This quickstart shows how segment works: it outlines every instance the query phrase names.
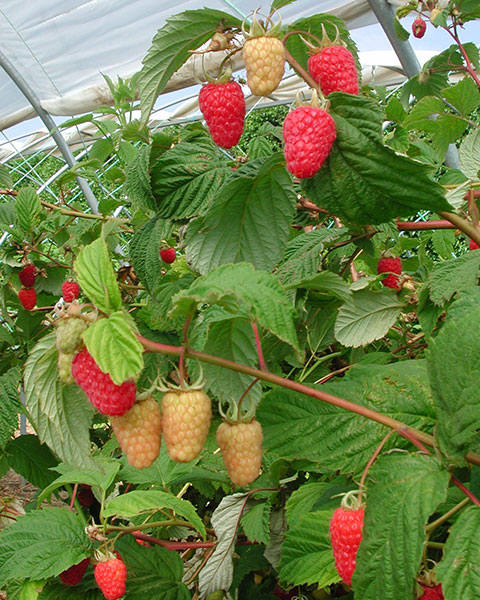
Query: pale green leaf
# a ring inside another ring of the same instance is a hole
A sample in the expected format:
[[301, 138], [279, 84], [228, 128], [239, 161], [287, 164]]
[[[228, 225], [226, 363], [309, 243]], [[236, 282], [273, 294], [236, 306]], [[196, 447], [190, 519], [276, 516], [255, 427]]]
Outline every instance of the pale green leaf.
[[122, 302], [120, 292], [110, 258], [107, 246], [103, 239], [99, 238], [82, 249], [78, 255], [74, 265], [78, 281], [82, 290], [99, 309], [108, 314], [112, 312], [120, 310]]
[[339, 310], [335, 326], [335, 335], [337, 340], [345, 346], [354, 347], [365, 345], [385, 336], [389, 329], [396, 321], [405, 305], [404, 301], [392, 290], [373, 291], [365, 289], [354, 293], [351, 299], [346, 302]]
[[25, 364], [24, 377], [25, 396], [29, 419], [37, 432], [41, 441], [47, 444], [60, 459], [79, 467], [91, 467], [89, 429], [93, 413], [93, 408], [89, 403], [81, 389], [76, 386], [62, 386], [58, 378], [57, 359], [57, 352], [55, 346], [55, 333], [46, 336], [33, 348]]
[[446, 600], [457, 600], [461, 598], [475, 598], [480, 597], [480, 573], [478, 569], [480, 562], [480, 508], [476, 506], [470, 506], [462, 511], [458, 519], [451, 529], [444, 550], [444, 558], [436, 567], [437, 578], [442, 584], [442, 590]]
[[368, 485], [368, 500], [365, 512], [364, 531], [362, 541], [358, 550], [353, 582], [356, 600], [371, 600], [376, 597], [386, 600], [402, 600], [413, 597], [415, 586], [415, 577], [419, 568], [425, 539], [425, 526], [429, 517], [446, 498], [450, 475], [434, 457], [420, 454], [415, 455], [397, 454], [380, 457], [374, 465]]
[[293, 525], [306, 513], [311, 512], [326, 490], [331, 487], [331, 483], [321, 482], [320, 482], [302, 484], [298, 489], [294, 491], [288, 499], [286, 505], [286, 513], [288, 522]]
[[459, 149], [459, 162], [461, 171], [470, 179], [475, 181], [480, 179], [480, 128], [476, 128], [468, 134], [462, 142]]
[[298, 288], [303, 288], [317, 292], [325, 296], [333, 296], [343, 301], [347, 301], [351, 298], [351, 293], [349, 285], [342, 277], [331, 271], [323, 271], [312, 276], [301, 280], [293, 284], [286, 285], [285, 289]]
[[12, 436], [18, 425], [18, 414], [21, 409], [21, 405], [19, 397], [19, 386], [21, 379], [21, 372], [19, 367], [14, 367], [0, 375], [0, 449], [5, 446]]
[[108, 318], [98, 320], [87, 328], [83, 335], [83, 339], [88, 350], [95, 360], [100, 369], [105, 373], [109, 373], [114, 383], [120, 385], [128, 379], [133, 378], [143, 369], [143, 348], [122, 311], [112, 313]]
[[284, 161], [282, 153], [277, 153], [266, 159], [259, 159], [250, 165], [250, 169], [229, 180], [218, 192], [214, 203], [203, 216], [190, 223], [186, 234], [187, 258], [200, 273], [205, 274], [217, 266], [228, 263], [249, 262], [258, 269], [272, 270], [281, 258], [289, 236], [291, 222], [295, 212], [296, 196], [291, 180], [284, 167]]
[[264, 544], [268, 544], [269, 538], [269, 525], [271, 506], [268, 502], [262, 502], [251, 507], [249, 511], [241, 518], [241, 524], [248, 540]]
[[435, 252], [443, 259], [449, 259], [452, 257], [454, 246], [455, 240], [456, 242], [455, 231], [452, 229], [438, 229], [433, 232], [432, 237], [432, 241]]
[[298, 522], [291, 525], [285, 536], [282, 551], [279, 573], [280, 580], [290, 585], [316, 584], [320, 588], [325, 587], [340, 580], [339, 576], [335, 567], [329, 532], [329, 525], [333, 512], [332, 510], [315, 512], [304, 515]]
[[480, 265], [480, 252], [469, 252], [460, 257], [435, 264], [429, 276], [427, 284], [430, 291], [430, 297], [436, 305], [442, 306], [452, 298], [455, 294], [475, 287], [477, 283]]
[[407, 117], [403, 120], [402, 125], [405, 129], [413, 129], [418, 128], [419, 123], [421, 124], [430, 116], [444, 112], [445, 108], [444, 102], [439, 98], [432, 96], [425, 96], [414, 105]]
[[410, 35], [410, 34], [403, 26], [400, 22], [398, 18], [395, 18], [393, 22], [395, 34], [400, 41], [405, 41], [409, 39]]
[[273, 0], [273, 1], [271, 5], [271, 10], [277, 10], [294, 2], [296, 0]]
[[[283, 389], [274, 389], [265, 395], [256, 413], [264, 434], [264, 448], [267, 453], [289, 460], [306, 459], [318, 463], [322, 469], [359, 474], [386, 433], [385, 426], [354, 413], [311, 397]], [[392, 365], [378, 366], [370, 365], [351, 369], [351, 375], [335, 383], [327, 383], [320, 386], [321, 391], [389, 416], [414, 428], [431, 432], [435, 422], [435, 416], [425, 364], [421, 361], [407, 361]], [[386, 449], [395, 447], [410, 448], [409, 442], [397, 436], [387, 442]]]
[[75, 513], [65, 508], [46, 508], [39, 511], [32, 511], [20, 517], [11, 525], [0, 532], [0, 587], [8, 581], [16, 579], [44, 579], [58, 575], [72, 565], [77, 563], [90, 555], [90, 542], [84, 530], [84, 524]]
[[472, 111], [480, 105], [480, 92], [477, 86], [471, 77], [467, 76], [454, 85], [446, 88], [442, 92], [445, 99], [457, 109], [461, 116], [468, 117]]
[[277, 280], [272, 274], [262, 271], [257, 271], [248, 262], [231, 265], [225, 265], [194, 281], [189, 289], [178, 293], [172, 300], [173, 306], [171, 316], [186, 316], [196, 309], [197, 304], [204, 303], [212, 305], [216, 304], [235, 314], [241, 309], [248, 312], [253, 320], [282, 340], [294, 347], [299, 348], [293, 321], [293, 308]]
[[171, 509], [178, 515], [184, 517], [204, 538], [206, 534], [203, 522], [196, 512], [194, 507], [189, 501], [181, 499], [170, 493], [156, 490], [142, 490], [129, 492], [116, 497], [107, 504], [103, 512], [104, 517], [117, 515], [123, 517], [132, 517], [140, 513], [163, 509]]
[[[329, 156], [317, 174], [303, 181], [302, 186], [307, 196], [311, 201], [344, 219], [360, 224], [379, 224], [400, 216], [412, 215], [422, 209], [438, 212], [452, 209], [445, 199], [443, 188], [430, 177], [431, 168], [397, 153], [383, 145], [381, 138], [381, 127], [384, 117], [378, 106], [372, 99], [334, 91], [329, 97], [333, 116], [336, 122], [337, 136]], [[415, 195], [410, 191], [415, 188]]]
[[15, 208], [17, 216], [17, 223], [26, 232], [30, 231], [36, 220], [36, 218], [41, 209], [41, 205], [35, 189], [30, 187], [23, 187], [19, 189], [15, 204]]
[[13, 187], [13, 180], [8, 168], [6, 164], [0, 164], [0, 185], [5, 188], [9, 189]]
[[241, 27], [241, 21], [225, 12], [204, 8], [206, 9], [191, 10], [169, 17], [163, 27], [159, 29], [152, 41], [152, 45], [143, 61], [143, 66], [138, 79], [138, 86], [143, 123], [147, 122], [156, 99], [164, 90], [170, 78], [187, 60], [191, 55], [191, 51], [195, 50], [205, 42], [213, 35], [220, 24], [226, 27]]
[[142, 146], [137, 152], [127, 166], [125, 174], [125, 182], [124, 186], [126, 194], [132, 202], [138, 205], [143, 211], [148, 212], [155, 209], [155, 201], [152, 194], [150, 176], [150, 157], [152, 146]]

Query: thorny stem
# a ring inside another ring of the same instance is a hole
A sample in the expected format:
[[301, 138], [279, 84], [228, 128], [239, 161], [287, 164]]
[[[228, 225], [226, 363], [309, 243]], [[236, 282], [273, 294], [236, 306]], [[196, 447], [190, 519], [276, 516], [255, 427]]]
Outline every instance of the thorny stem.
[[365, 489], [365, 481], [369, 471], [373, 463], [376, 459], [382, 450], [388, 440], [393, 434], [394, 430], [392, 429], [386, 434], [370, 458], [362, 473], [361, 478], [359, 484], [358, 505], [360, 506], [362, 501], [363, 494]]
[[267, 369], [264, 358], [262, 350], [260, 337], [258, 327], [256, 322], [252, 321], [251, 323], [254, 334], [259, 364], [260, 369], [266, 371]]
[[439, 526], [450, 519], [451, 515], [452, 516], [465, 507], [469, 502], [469, 498], [462, 499], [462, 501], [436, 520], [432, 522], [427, 525], [426, 530], [427, 534], [432, 532]]
[[238, 412], [240, 415], [240, 409], [243, 401], [249, 392], [253, 387], [259, 380], [258, 378], [255, 378], [249, 385], [243, 393], [240, 398], [238, 404]]
[[[343, 277], [347, 270], [352, 268], [355, 260], [362, 253], [363, 249], [361, 248], [356, 248], [355, 250], [350, 257], [340, 273], [340, 276]], [[357, 281], [358, 279], [358, 272], [355, 271], [355, 275], [353, 271], [351, 272], [353, 281]], [[354, 276], [357, 278], [355, 280]]]
[[211, 548], [215, 547], [217, 542], [172, 542], [164, 539], [156, 538], [151, 536], [140, 534], [134, 534], [135, 539], [139, 539], [147, 542], [162, 546], [170, 550], [183, 550], [190, 549], [207, 548]]
[[69, 506], [69, 510], [72, 511], [73, 511], [73, 507], [74, 503], [77, 493], [79, 484], [75, 482], [74, 486], [70, 504]]
[[147, 521], [147, 522], [140, 524], [128, 526], [119, 526], [109, 525], [106, 530], [106, 533], [117, 531], [121, 532], [125, 534], [133, 532], [137, 530], [147, 529], [151, 529], [161, 527], [182, 526], [191, 529], [195, 529], [195, 527], [189, 523], [189, 522], [177, 519], [170, 519], [168, 520], [152, 522]]
[[308, 72], [298, 63], [286, 48], [284, 50], [285, 54], [285, 58], [292, 67], [304, 80], [312, 89], [318, 90], [318, 85]]
[[184, 362], [185, 352], [188, 347], [188, 330], [193, 317], [192, 312], [186, 318], [183, 330], [183, 342], [180, 353], [179, 358], [179, 367], [180, 385], [183, 390], [185, 386], [185, 366]]
[[466, 69], [469, 74], [480, 89], [480, 81], [479, 77], [478, 77], [465, 49], [459, 38], [457, 30], [457, 24], [458, 23], [454, 22], [453, 33], [448, 27], [444, 28], [454, 40], [458, 46], [461, 53], [465, 61]]
[[391, 355], [399, 352], [402, 350], [410, 347], [425, 336], [425, 332], [420, 332], [420, 333], [416, 335], [412, 338], [405, 344], [396, 348], [391, 351]]
[[[303, 394], [362, 416], [387, 426], [409, 439], [434, 447], [434, 436], [410, 427], [403, 423], [384, 414], [313, 388], [298, 382], [287, 379], [276, 374], [205, 353], [189, 349], [184, 353], [187, 357], [249, 375], [268, 382]], [[181, 351], [181, 347], [157, 343], [138, 335], [139, 340], [147, 351], [178, 356]], [[468, 462], [480, 466], [480, 455], [470, 452], [465, 457]]]
[[478, 244], [480, 245], [480, 231], [478, 230], [471, 224], [465, 219], [454, 213], [446, 212], [439, 212], [438, 214], [446, 219], [452, 223], [455, 227], [459, 229]]
[[352, 364], [341, 368], [329, 373], [329, 374], [314, 382], [314, 384], [318, 385], [326, 382], [336, 376], [343, 373], [353, 367], [356, 364]]

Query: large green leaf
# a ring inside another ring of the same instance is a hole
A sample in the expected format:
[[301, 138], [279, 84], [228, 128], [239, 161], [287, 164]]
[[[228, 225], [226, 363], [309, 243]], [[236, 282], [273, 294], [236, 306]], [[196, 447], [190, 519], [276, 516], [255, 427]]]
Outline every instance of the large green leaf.
[[396, 321], [405, 305], [404, 301], [392, 290], [386, 289], [379, 291], [364, 289], [353, 294], [352, 298], [343, 304], [339, 310], [335, 325], [335, 335], [337, 340], [345, 346], [354, 347], [362, 346], [385, 336], [390, 328]]
[[12, 436], [18, 425], [18, 414], [21, 409], [21, 404], [19, 398], [19, 386], [21, 379], [21, 372], [19, 367], [14, 367], [0, 375], [0, 449], [5, 446]]
[[[267, 452], [286, 459], [306, 459], [317, 462], [324, 468], [345, 473], [360, 473], [387, 431], [385, 426], [356, 414], [307, 396], [283, 389], [275, 389], [265, 395], [256, 413], [264, 431], [264, 447]], [[352, 369], [352, 375], [334, 383], [328, 383], [321, 386], [322, 391], [374, 410], [405, 423], [412, 427], [429, 431], [434, 427], [435, 419], [424, 361], [407, 361], [393, 365], [356, 367]], [[397, 437], [387, 442], [386, 448], [399, 447], [409, 447], [409, 442]]]
[[329, 525], [333, 512], [332, 510], [313, 512], [302, 516], [299, 521], [292, 524], [287, 532], [283, 543], [279, 574], [280, 580], [290, 585], [316, 584], [320, 589], [340, 580], [334, 561], [329, 532]]
[[93, 408], [88, 402], [84, 394], [78, 386], [62, 386], [58, 378], [57, 359], [57, 352], [55, 346], [55, 334], [48, 334], [32, 350], [25, 364], [24, 379], [25, 396], [29, 419], [39, 435], [40, 440], [48, 445], [59, 458], [78, 467], [91, 467], [89, 429], [93, 413]]
[[125, 315], [122, 311], [112, 313], [107, 319], [99, 319], [84, 332], [83, 337], [86, 347], [102, 371], [110, 374], [111, 378], [115, 384], [120, 385], [127, 379], [135, 377], [143, 367], [143, 348], [132, 329], [130, 324]]
[[127, 166], [125, 174], [125, 192], [131, 201], [137, 204], [143, 211], [148, 212], [155, 209], [155, 201], [151, 190], [150, 169], [150, 159], [152, 148], [151, 146], [143, 146], [138, 149], [135, 156]]
[[158, 31], [152, 41], [152, 45], [143, 61], [143, 67], [138, 78], [138, 86], [143, 123], [147, 122], [157, 96], [162, 93], [170, 78], [190, 56], [192, 51], [196, 49], [209, 39], [215, 32], [218, 26], [222, 23], [224, 27], [241, 27], [241, 22], [236, 18], [221, 11], [206, 8], [195, 10], [189, 10], [168, 18], [165, 25]]
[[0, 532], [0, 586], [13, 579], [43, 579], [56, 576], [74, 564], [78, 563], [90, 554], [90, 542], [84, 530], [84, 525], [75, 513], [65, 508], [46, 508], [39, 511], [33, 511], [20, 517], [11, 525]]
[[103, 512], [104, 517], [116, 515], [123, 517], [132, 517], [142, 512], [164, 509], [171, 509], [178, 515], [183, 516], [204, 538], [206, 534], [205, 526], [195, 510], [194, 506], [188, 501], [178, 498], [172, 494], [166, 492], [155, 490], [144, 490], [140, 491], [133, 491], [116, 497], [107, 504]]
[[203, 144], [184, 142], [175, 145], [158, 159], [152, 166], [151, 174], [152, 192], [156, 202], [158, 216], [166, 218], [183, 219], [204, 213], [211, 202], [217, 198], [220, 189], [232, 172], [231, 167], [227, 165], [226, 158], [213, 143]]
[[99, 309], [108, 314], [112, 312], [120, 310], [122, 303], [120, 293], [106, 243], [102, 238], [99, 238], [80, 251], [74, 264], [75, 271], [77, 275], [78, 281], [83, 291]]
[[21, 435], [10, 441], [6, 448], [9, 463], [15, 472], [19, 474], [36, 487], [43, 488], [55, 479], [55, 475], [50, 469], [58, 464], [57, 460], [46, 445], [40, 443], [39, 438], [35, 435]]
[[469, 133], [462, 142], [459, 151], [459, 158], [460, 168], [467, 177], [475, 181], [480, 178], [480, 129], [476, 128]]
[[15, 207], [18, 225], [25, 231], [30, 231], [37, 218], [37, 216], [41, 209], [41, 205], [35, 189], [30, 187], [21, 187], [16, 198]]
[[397, 455], [381, 456], [373, 467], [367, 491], [368, 500], [365, 512], [364, 533], [357, 555], [356, 567], [353, 577], [353, 586], [355, 590], [355, 598], [359, 600], [371, 600], [376, 597], [386, 600], [402, 600], [413, 597], [415, 578], [420, 564], [425, 537], [425, 526], [428, 518], [446, 498], [449, 478], [449, 474], [434, 457], [423, 455]]
[[451, 529], [445, 547], [443, 560], [437, 566], [436, 571], [438, 579], [442, 584], [442, 588], [445, 600], [456, 600], [462, 598], [480, 598], [480, 574], [478, 568], [480, 561], [480, 508], [476, 506], [470, 506], [462, 512], [458, 519]]
[[[438, 416], [436, 435], [442, 449], [450, 455], [460, 459], [472, 448], [472, 444], [476, 438], [480, 419], [480, 401], [478, 395], [478, 387], [480, 383], [480, 304], [477, 289], [473, 293], [464, 295], [451, 306], [457, 310], [443, 326], [437, 336], [431, 340], [428, 355], [428, 367], [433, 396]], [[461, 356], [456, 360], [452, 358], [452, 349], [459, 348], [459, 340], [461, 340]]]
[[480, 252], [467, 252], [463, 256], [445, 261], [435, 264], [429, 276], [427, 283], [432, 301], [438, 306], [442, 306], [452, 298], [454, 294], [473, 288], [477, 283], [480, 265]]
[[372, 99], [339, 92], [330, 94], [332, 114], [336, 122], [337, 136], [329, 157], [316, 175], [303, 181], [302, 185], [307, 196], [315, 203], [341, 218], [360, 224], [377, 224], [386, 222], [398, 216], [411, 215], [422, 209], [438, 212], [452, 209], [445, 198], [443, 188], [430, 178], [430, 168], [396, 153], [381, 143], [381, 124], [384, 117], [378, 106]]
[[251, 164], [249, 168], [230, 180], [219, 190], [215, 201], [204, 215], [191, 223], [187, 230], [187, 258], [200, 273], [205, 274], [218, 265], [248, 261], [258, 269], [272, 270], [281, 258], [289, 235], [291, 222], [295, 212], [296, 196], [291, 180], [285, 169], [283, 156], [280, 152], [266, 159], [259, 159]]
[[188, 290], [182, 291], [176, 294], [172, 301], [173, 305], [171, 316], [186, 316], [192, 313], [201, 302], [212, 305], [216, 304], [236, 315], [241, 310], [246, 312], [261, 326], [268, 330], [279, 338], [297, 349], [298, 345], [293, 320], [293, 308], [275, 277], [269, 273], [262, 271], [256, 271], [249, 263], [240, 263], [232, 265], [226, 265], [219, 267], [208, 274], [195, 280]]

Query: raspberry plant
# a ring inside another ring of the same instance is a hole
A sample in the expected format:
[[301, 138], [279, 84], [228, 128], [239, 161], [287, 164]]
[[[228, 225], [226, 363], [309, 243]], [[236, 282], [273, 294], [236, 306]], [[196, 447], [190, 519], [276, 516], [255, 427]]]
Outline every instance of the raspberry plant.
[[[242, 23], [232, 15], [205, 7], [171, 17], [157, 33], [140, 72], [130, 81], [108, 81], [115, 101], [107, 129], [93, 116], [103, 137], [91, 147], [89, 159], [63, 178], [63, 187], [75, 173], [92, 178], [113, 153], [118, 157], [119, 202], [125, 202], [131, 219], [114, 218], [112, 204], [100, 202], [100, 215], [93, 215], [82, 203], [47, 203], [28, 186], [13, 190], [10, 175], [3, 169], [0, 223], [9, 236], [1, 250], [0, 475], [11, 467], [39, 488], [35, 502], [24, 507], [0, 497], [0, 587], [10, 597], [44, 600], [171, 598], [336, 598], [409, 600], [436, 595], [449, 600], [479, 597], [480, 457], [478, 388], [480, 367], [479, 218], [480, 176], [478, 109], [480, 104], [479, 47], [463, 40], [462, 25], [480, 18], [477, 1], [410, 0], [397, 10], [396, 31], [401, 40], [410, 36], [401, 19], [419, 19], [448, 33], [453, 44], [426, 63], [421, 73], [393, 91], [361, 85], [357, 50], [342, 20], [320, 13], [283, 27], [275, 15]], [[320, 99], [293, 100], [285, 129], [265, 122], [248, 144], [248, 156], [235, 147], [243, 127], [244, 107], [237, 82], [205, 84], [200, 101], [209, 130], [199, 123], [153, 134], [147, 126], [152, 107], [173, 74], [195, 53], [224, 52], [224, 63], [212, 77], [221, 79], [224, 67], [242, 48], [253, 94], [271, 94], [280, 81], [285, 59]], [[328, 66], [348, 59], [350, 90], [319, 90], [311, 42], [335, 39]], [[319, 138], [297, 115], [320, 111], [334, 135], [313, 170], [290, 169], [292, 162], [308, 162]], [[19, 412], [24, 411], [37, 435], [15, 436]], [[345, 498], [358, 494], [358, 506], [344, 510]], [[446, 152], [453, 143], [459, 155], [456, 163]], [[420, 211], [428, 211], [428, 221], [416, 221]], [[175, 260], [161, 259], [167, 248]]]

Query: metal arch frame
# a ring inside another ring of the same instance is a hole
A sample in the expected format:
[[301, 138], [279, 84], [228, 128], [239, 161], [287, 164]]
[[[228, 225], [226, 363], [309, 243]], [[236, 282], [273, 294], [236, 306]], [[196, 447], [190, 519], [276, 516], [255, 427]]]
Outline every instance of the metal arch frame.
[[[50, 114], [43, 109], [40, 100], [27, 82], [13, 65], [3, 52], [0, 52], [0, 65], [22, 93], [34, 109], [47, 128], [59, 149], [69, 167], [74, 167], [77, 162], [67, 143], [58, 129]], [[81, 177], [76, 177], [78, 184], [91, 210], [95, 214], [99, 214], [97, 200], [87, 181]]]

